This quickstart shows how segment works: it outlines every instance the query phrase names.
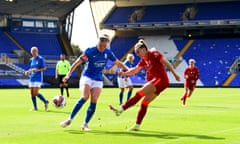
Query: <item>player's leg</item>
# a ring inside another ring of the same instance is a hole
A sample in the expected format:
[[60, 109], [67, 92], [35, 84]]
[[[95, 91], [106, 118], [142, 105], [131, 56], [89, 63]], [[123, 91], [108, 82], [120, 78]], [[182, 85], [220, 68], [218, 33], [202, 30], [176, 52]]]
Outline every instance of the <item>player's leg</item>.
[[145, 117], [147, 110], [149, 104], [163, 91], [167, 88], [169, 84], [168, 80], [156, 79], [158, 78], [154, 79], [146, 86], [145, 86], [143, 90], [144, 90], [145, 94], [144, 99], [142, 101], [141, 106], [138, 113], [135, 125], [131, 128], [128, 130], [135, 130], [133, 131], [139, 130], [141, 124], [144, 117]]
[[60, 124], [62, 127], [66, 127], [66, 126], [70, 125], [71, 122], [82, 107], [88, 99], [90, 94], [90, 86], [87, 84], [83, 84], [80, 86], [82, 98], [81, 96], [79, 100], [78, 99], [72, 110], [70, 114], [68, 119], [60, 123]]
[[130, 98], [132, 94], [133, 89], [133, 85], [131, 80], [128, 76], [127, 80], [126, 84], [127, 82], [128, 91], [127, 96], [127, 100], [126, 100], [127, 102]]
[[30, 87], [31, 98], [33, 105], [33, 111], [37, 111], [39, 109], [37, 107], [36, 96], [34, 92], [34, 88], [32, 87]]
[[119, 104], [121, 105], [123, 101], [123, 97], [125, 88], [120, 88], [119, 99]]
[[59, 80], [59, 86], [61, 95], [63, 95], [64, 91], [63, 86], [63, 81], [62, 81], [64, 77], [61, 75], [58, 76]]
[[64, 82], [64, 86], [66, 90], [67, 96], [68, 98], [69, 96], [69, 91], [68, 82], [66, 82], [65, 84]]
[[136, 131], [140, 130], [140, 126], [142, 122], [142, 121], [145, 116], [147, 112], [148, 104], [149, 106], [150, 102], [154, 100], [157, 96], [155, 93], [150, 93], [152, 94], [145, 95], [145, 96], [141, 103], [141, 106], [138, 112], [136, 122], [134, 126], [128, 129], [130, 131]]
[[155, 91], [157, 89], [153, 86], [152, 88], [152, 84], [149, 82], [146, 84], [140, 89], [136, 92], [135, 96], [134, 96], [127, 101], [127, 102], [120, 106], [120, 109], [118, 109], [114, 107], [111, 105], [109, 105], [110, 109], [118, 116], [124, 111], [126, 110], [137, 103], [138, 101], [144, 97], [144, 95], [148, 94]]
[[131, 97], [133, 89], [133, 86], [131, 85], [129, 86], [128, 87], [127, 100], [125, 101], [128, 101]]
[[120, 88], [119, 99], [119, 103], [121, 106], [123, 99], [123, 98], [125, 87], [124, 83], [123, 78], [119, 77], [117, 78], [118, 84], [119, 89]]
[[32, 89], [33, 95], [37, 96], [44, 104], [45, 110], [49, 109], [48, 108], [49, 101], [40, 93], [39, 94], [40, 87], [41, 89], [41, 84], [43, 83], [39, 82], [34, 82], [33, 84], [33, 88]]
[[190, 98], [195, 88], [195, 87], [194, 83], [190, 88], [189, 86], [189, 91], [187, 97]]
[[91, 94], [90, 93], [91, 97], [91, 101], [89, 106], [86, 112], [85, 120], [83, 125], [82, 128], [84, 131], [88, 131], [89, 130], [88, 125], [89, 122], [92, 118], [94, 114], [96, 109], [96, 105], [99, 97], [102, 90], [102, 88], [96, 87], [94, 88], [92, 88], [90, 92]]

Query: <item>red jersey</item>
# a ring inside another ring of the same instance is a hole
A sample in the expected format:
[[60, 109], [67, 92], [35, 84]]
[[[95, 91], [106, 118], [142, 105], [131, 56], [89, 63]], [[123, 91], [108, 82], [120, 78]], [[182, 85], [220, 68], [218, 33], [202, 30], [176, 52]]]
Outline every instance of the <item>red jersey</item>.
[[199, 78], [200, 74], [198, 68], [194, 67], [193, 68], [187, 67], [184, 72], [184, 78], [189, 81], [193, 81], [191, 80], [197, 81]]
[[146, 70], [147, 81], [151, 81], [154, 78], [160, 78], [160, 79], [168, 81], [168, 77], [164, 66], [161, 62], [161, 61], [164, 57], [159, 51], [155, 50], [151, 50], [146, 54], [148, 55], [147, 58], [142, 58], [139, 62], [137, 66], [143, 68], [147, 69]]

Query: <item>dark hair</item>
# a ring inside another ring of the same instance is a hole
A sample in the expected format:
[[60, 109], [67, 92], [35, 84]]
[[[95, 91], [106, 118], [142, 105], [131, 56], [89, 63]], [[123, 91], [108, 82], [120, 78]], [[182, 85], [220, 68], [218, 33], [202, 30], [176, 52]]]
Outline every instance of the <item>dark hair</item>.
[[135, 44], [134, 49], [135, 47], [135, 50], [139, 48], [145, 48], [147, 51], [148, 48], [145, 41], [143, 39], [139, 39], [139, 41]]

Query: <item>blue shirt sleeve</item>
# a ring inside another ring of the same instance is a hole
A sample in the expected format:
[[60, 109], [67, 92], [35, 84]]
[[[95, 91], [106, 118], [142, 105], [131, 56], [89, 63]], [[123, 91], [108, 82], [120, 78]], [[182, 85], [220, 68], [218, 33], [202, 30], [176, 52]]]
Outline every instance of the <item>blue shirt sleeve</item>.
[[111, 50], [109, 49], [108, 53], [108, 57], [112, 62], [113, 60], [113, 62], [117, 60], [117, 58]]
[[79, 58], [83, 61], [86, 61], [88, 59], [89, 55], [89, 53], [90, 49], [88, 47]]
[[47, 67], [46, 66], [44, 58], [41, 58], [41, 62], [40, 67], [41, 68]]

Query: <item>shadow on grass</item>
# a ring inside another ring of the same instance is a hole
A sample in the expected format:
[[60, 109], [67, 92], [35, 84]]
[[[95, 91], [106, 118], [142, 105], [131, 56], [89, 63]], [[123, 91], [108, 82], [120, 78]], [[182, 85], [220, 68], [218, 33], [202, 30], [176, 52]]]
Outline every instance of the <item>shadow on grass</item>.
[[65, 131], [68, 132], [72, 134], [77, 134], [90, 133], [98, 135], [111, 136], [111, 135], [114, 136], [118, 135], [119, 136], [125, 136], [123, 135], [138, 137], [153, 137], [163, 139], [172, 139], [185, 138], [183, 137], [188, 138], [204, 139], [207, 140], [224, 140], [225, 138], [209, 136], [208, 135], [194, 134], [176, 133], [166, 132], [152, 131], [148, 131], [142, 130], [137, 132], [119, 131], [111, 131], [97, 130], [93, 130], [86, 132], [84, 132], [80, 130], [69, 130]]
[[46, 111], [41, 111], [43, 112], [54, 113], [58, 113], [69, 114], [69, 112], [62, 111], [54, 110], [48, 110]]

